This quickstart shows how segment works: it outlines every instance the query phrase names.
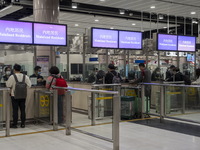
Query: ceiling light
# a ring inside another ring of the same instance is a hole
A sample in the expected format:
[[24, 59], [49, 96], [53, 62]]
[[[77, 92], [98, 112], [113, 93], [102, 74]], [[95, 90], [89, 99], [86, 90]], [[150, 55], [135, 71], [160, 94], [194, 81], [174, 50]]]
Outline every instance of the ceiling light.
[[125, 10], [121, 9], [120, 8], [119, 12], [122, 16], [123, 15], [125, 14]]
[[154, 9], [155, 9], [155, 6], [152, 6], [149, 8]]
[[192, 15], [196, 14], [196, 12], [191, 12]]
[[164, 16], [160, 14], [159, 17], [160, 20], [164, 19]]
[[112, 29], [114, 29], [114, 27], [109, 28]]
[[63, 52], [63, 54], [66, 54], [66, 52]]
[[97, 19], [95, 19], [95, 22], [99, 22], [99, 20]]
[[198, 24], [198, 21], [195, 19], [193, 19], [192, 22], [194, 24]]
[[105, 2], [105, 0], [100, 0], [101, 2]]
[[131, 24], [134, 26], [137, 24], [133, 23]]
[[165, 29], [168, 27], [163, 27]]
[[78, 36], [79, 36], [79, 34], [75, 34]]
[[77, 3], [72, 3], [72, 8], [75, 9], [77, 8]]
[[79, 24], [75, 24], [76, 27], [80, 25]]

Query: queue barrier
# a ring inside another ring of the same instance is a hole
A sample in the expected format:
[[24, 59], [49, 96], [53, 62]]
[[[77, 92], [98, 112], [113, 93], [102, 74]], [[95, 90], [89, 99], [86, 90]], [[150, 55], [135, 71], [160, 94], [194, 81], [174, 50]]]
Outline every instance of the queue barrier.
[[34, 118], [35, 122], [37, 122], [39, 121], [44, 123], [53, 124], [53, 129], [54, 131], [58, 130], [58, 105], [57, 90], [52, 91], [42, 90], [35, 90], [34, 97], [35, 97], [34, 106]]
[[[64, 98], [66, 102], [66, 135], [71, 135], [71, 129], [72, 129], [81, 133], [82, 133], [101, 139], [113, 143], [113, 150], [119, 150], [119, 130], [120, 112], [120, 93], [117, 91], [111, 91], [88, 89], [74, 88], [68, 87], [66, 88], [53, 86], [54, 91], [58, 91], [55, 89], [60, 89], [69, 90], [67, 91], [66, 92]], [[71, 99], [71, 95], [70, 91], [76, 91], [87, 92], [91, 92], [92, 94], [91, 109], [92, 107], [91, 121], [91, 125], [94, 126], [95, 126], [95, 105], [94, 101], [96, 100], [95, 98], [95, 94], [97, 93], [99, 94], [112, 95], [113, 99], [113, 125], [112, 130], [113, 138], [111, 139], [105, 137], [99, 136], [101, 135], [92, 134], [88, 132], [78, 129], [72, 128], [71, 125], [72, 115], [72, 111], [71, 107], [72, 107], [71, 103], [72, 103]]]
[[188, 115], [195, 114], [199, 114], [200, 112], [200, 99], [199, 101], [200, 96], [199, 92], [200, 86], [198, 85], [192, 85], [174, 84], [170, 84], [150, 83], [143, 83], [141, 84], [142, 90], [142, 105], [146, 105], [144, 104], [145, 96], [145, 86], [151, 86], [152, 89], [154, 86], [158, 86], [159, 88], [158, 92], [159, 94], [157, 101], [157, 103], [159, 107], [156, 108], [156, 112], [152, 109], [151, 108], [151, 112], [148, 112], [143, 109], [142, 110], [142, 114], [156, 115], [160, 116], [161, 123], [165, 118], [171, 118], [177, 120], [187, 121], [189, 122], [200, 123], [200, 120], [195, 115], [192, 118]]
[[[0, 88], [0, 131], [5, 131], [5, 136], [8, 137], [10, 136], [10, 113], [11, 105], [10, 90], [9, 88]], [[5, 123], [4, 122], [4, 116], [5, 118]], [[5, 98], [5, 102], [3, 101]], [[5, 125], [5, 129], [4, 127], [4, 123]], [[3, 113], [4, 111], [5, 113], [5, 114]]]
[[[105, 118], [112, 118], [112, 105], [113, 99], [112, 95], [108, 94], [95, 93], [97, 94], [93, 95], [92, 94], [94, 93], [91, 93], [91, 96], [88, 97], [88, 104], [91, 104], [92, 102], [92, 105], [89, 105], [88, 112], [88, 117], [91, 118], [91, 111], [94, 110], [95, 110], [95, 120], [101, 120]], [[121, 84], [94, 84], [93, 86], [92, 84], [92, 89], [94, 90], [98, 90], [115, 91], [119, 91], [117, 92], [121, 93]]]

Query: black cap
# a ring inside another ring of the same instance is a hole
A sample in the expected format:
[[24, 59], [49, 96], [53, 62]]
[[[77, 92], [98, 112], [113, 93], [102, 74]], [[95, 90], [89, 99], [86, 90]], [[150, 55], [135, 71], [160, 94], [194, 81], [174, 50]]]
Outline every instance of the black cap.
[[171, 65], [170, 68], [171, 69], [175, 68], [175, 66], [173, 65]]
[[115, 66], [113, 64], [109, 64], [108, 67], [110, 69], [115, 69]]

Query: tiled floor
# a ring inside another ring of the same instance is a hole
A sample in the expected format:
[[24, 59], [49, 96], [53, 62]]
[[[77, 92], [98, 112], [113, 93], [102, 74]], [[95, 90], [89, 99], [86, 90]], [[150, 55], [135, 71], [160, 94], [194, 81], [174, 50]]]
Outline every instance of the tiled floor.
[[[179, 130], [170, 130], [170, 128], [183, 128], [183, 131], [193, 127], [189, 125], [170, 122], [170, 123], [166, 122], [166, 124], [159, 124], [158, 120], [154, 119], [155, 120], [148, 121], [126, 122], [120, 123], [120, 149], [123, 150], [186, 150], [200, 150], [200, 126], [195, 126], [196, 131], [196, 135], [188, 134], [185, 132], [179, 132]], [[40, 133], [27, 135], [13, 136], [6, 138], [0, 138], [0, 144], [1, 150], [45, 150], [61, 150], [65, 149], [74, 150], [112, 150], [112, 143], [111, 143], [95, 138], [73, 131], [71, 136], [66, 136], [64, 130], [59, 130], [61, 131], [56, 131]], [[100, 134], [110, 138], [112, 134], [111, 129], [111, 124], [106, 125], [92, 126], [79, 128], [79, 129], [97, 134]], [[32, 125], [27, 125], [26, 129], [17, 128], [19, 129], [12, 129], [12, 133], [19, 133], [24, 130], [27, 132], [39, 131], [45, 129], [43, 125], [43, 127]], [[168, 129], [159, 127], [161, 126], [165, 127], [170, 126]]]

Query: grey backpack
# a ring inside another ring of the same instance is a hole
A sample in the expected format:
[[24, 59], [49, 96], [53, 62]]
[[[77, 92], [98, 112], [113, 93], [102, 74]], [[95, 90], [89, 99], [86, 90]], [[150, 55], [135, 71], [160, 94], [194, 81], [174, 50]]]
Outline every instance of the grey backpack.
[[17, 99], [26, 99], [27, 93], [27, 84], [25, 82], [25, 76], [23, 73], [23, 78], [22, 82], [19, 82], [16, 75], [14, 73], [13, 77], [14, 76], [16, 82], [14, 94], [14, 98]]
[[115, 84], [116, 84], [121, 82], [121, 80], [118, 73], [116, 74], [118, 75], [113, 75], [115, 74], [111, 73], [113, 76], [112, 83]]

